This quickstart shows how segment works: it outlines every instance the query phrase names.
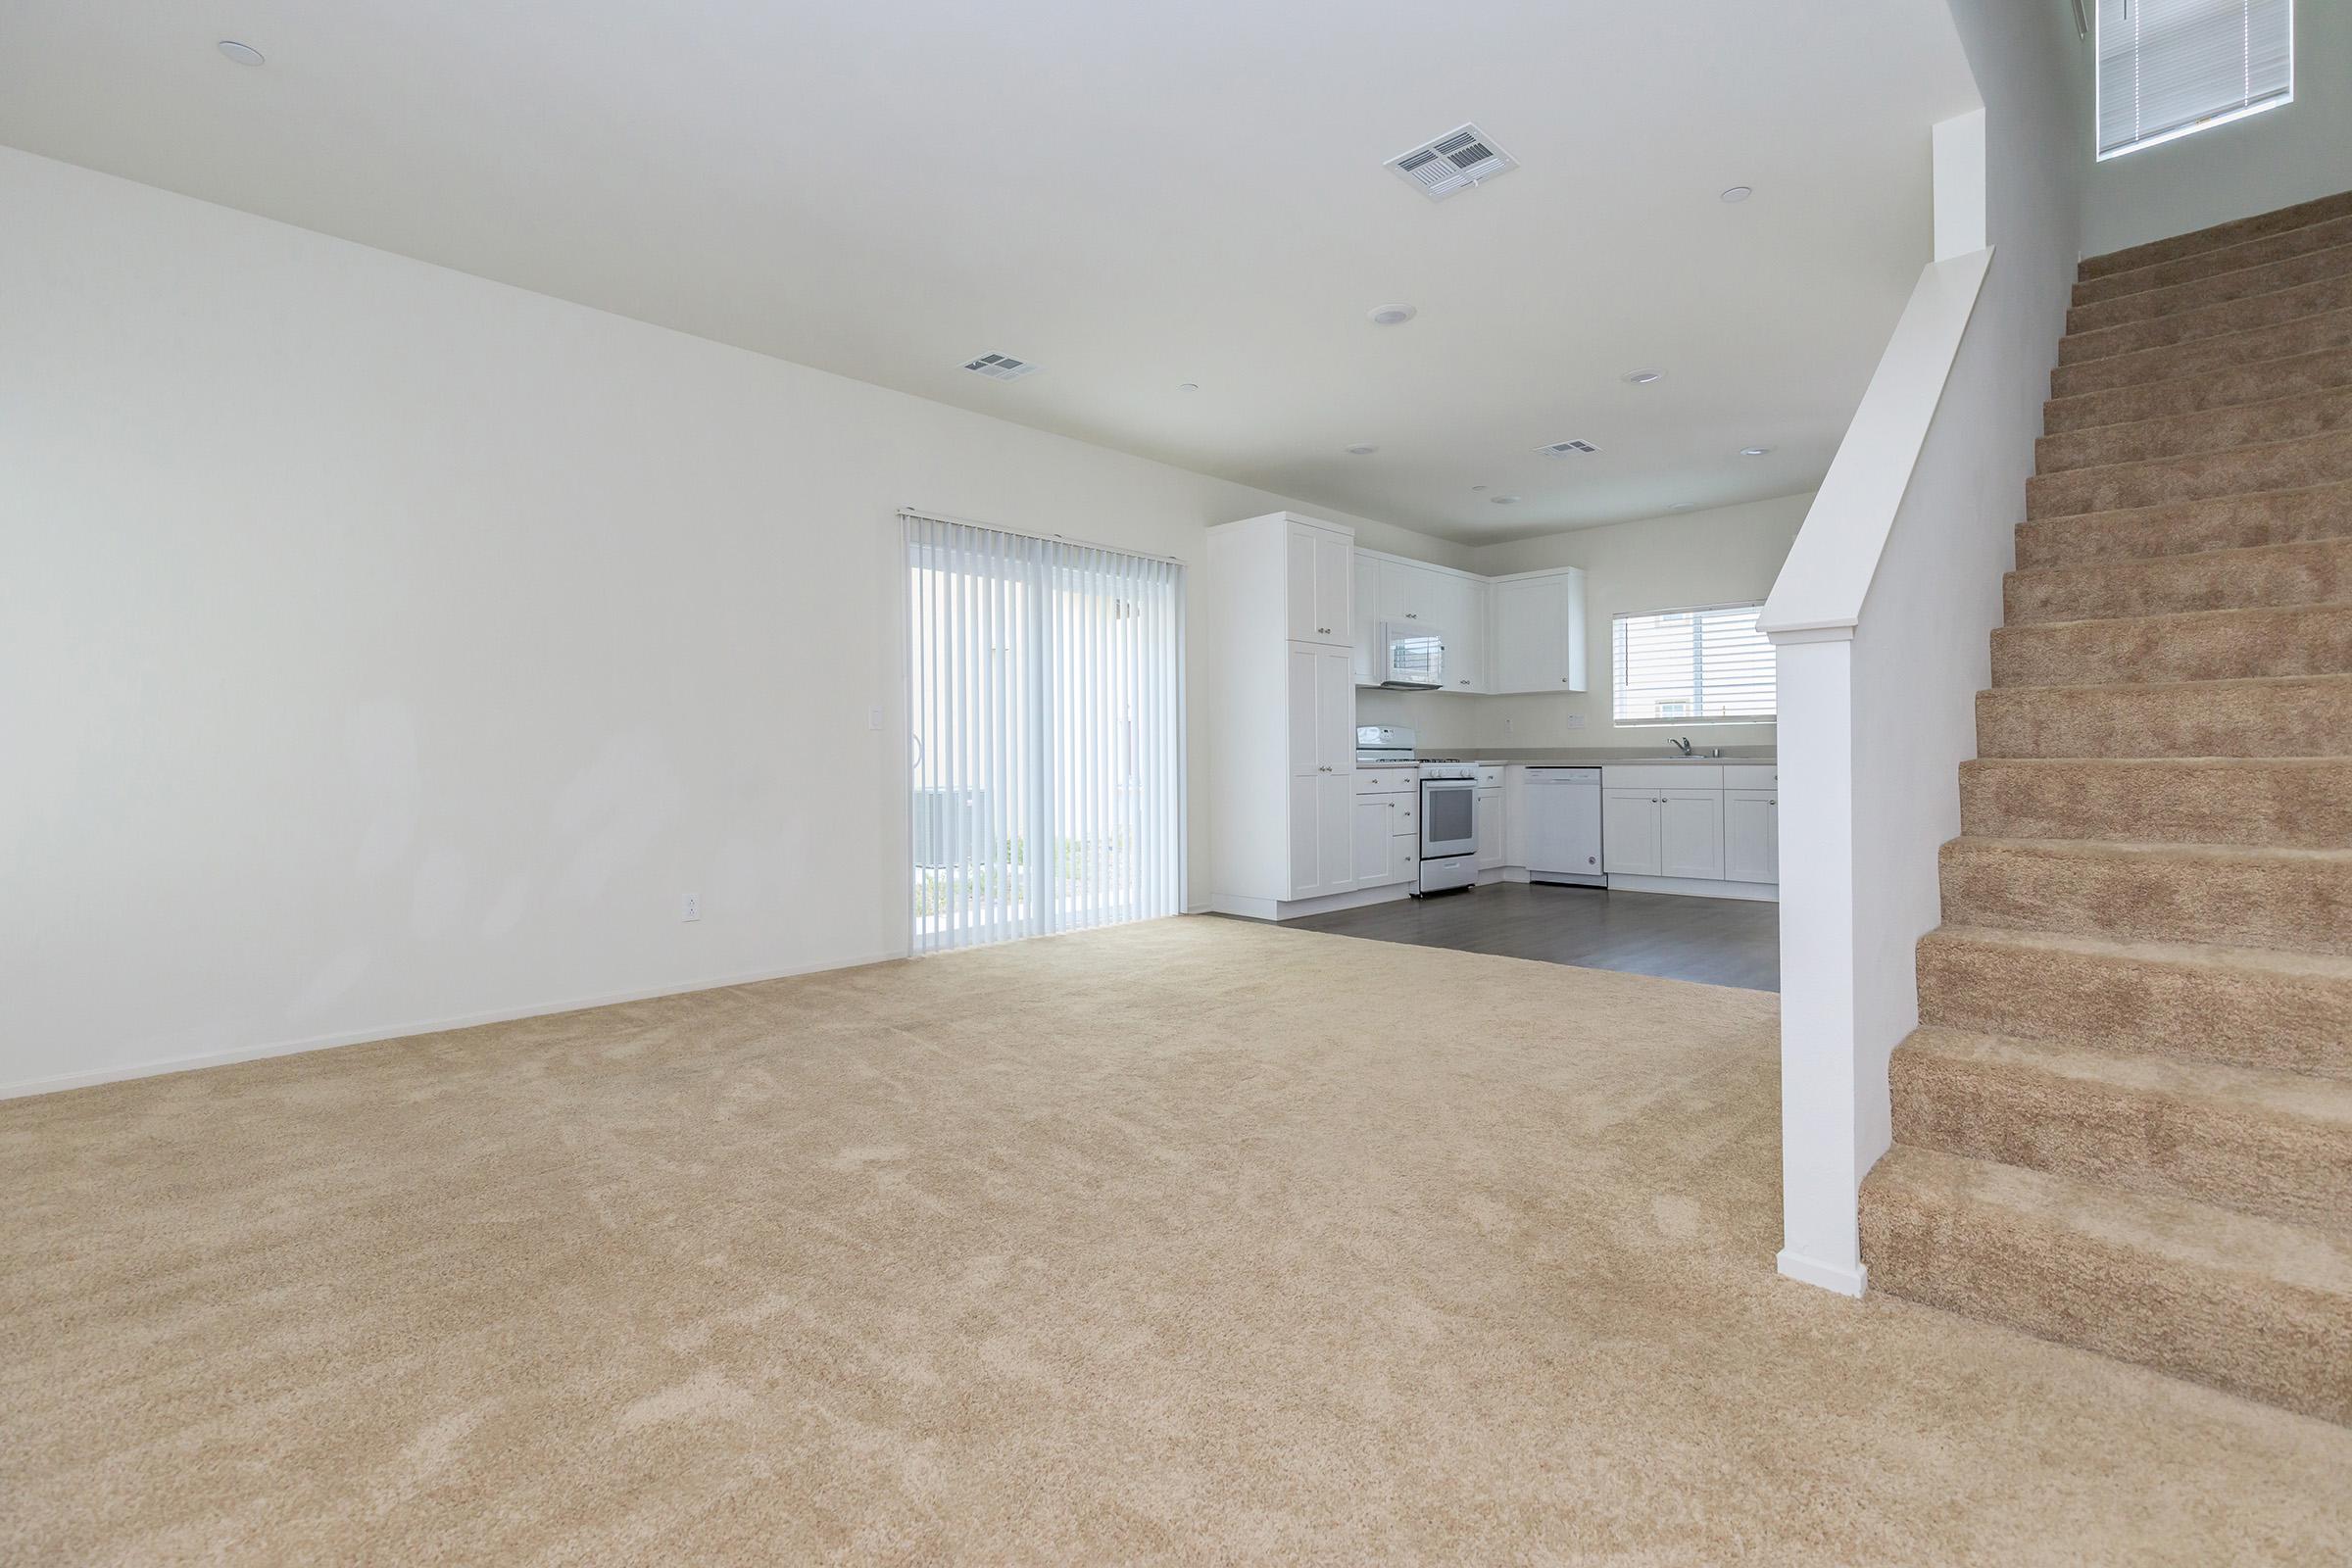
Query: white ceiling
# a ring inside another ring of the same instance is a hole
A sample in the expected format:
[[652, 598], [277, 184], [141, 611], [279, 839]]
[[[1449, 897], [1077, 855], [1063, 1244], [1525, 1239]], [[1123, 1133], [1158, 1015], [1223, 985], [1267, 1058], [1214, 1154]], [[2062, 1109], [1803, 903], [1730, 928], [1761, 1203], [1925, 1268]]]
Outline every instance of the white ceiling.
[[[872, 0], [860, 6], [787, 0], [573, 0], [565, 6], [485, 6], [474, 0], [13, 0], [0, 14], [0, 141], [447, 266], [1473, 544], [1804, 490], [1819, 480], [1930, 245], [1928, 125], [1975, 101], [1943, 0], [1543, 0], [1443, 9], [1374, 0]], [[1485, 187], [1434, 205], [1381, 167], [1386, 158], [1473, 120], [1524, 165]], [[1037, 374], [998, 384], [957, 368], [985, 351], [1033, 360]], [[1373, 327], [1364, 313], [1392, 300], [1420, 308], [1403, 327]], [[1598, 456], [1547, 460], [1533, 449], [1568, 437], [1597, 442]], [[264, 50], [258, 70], [222, 59], [220, 37]], [[1636, 368], [1669, 372], [1646, 389], [1619, 379]]]

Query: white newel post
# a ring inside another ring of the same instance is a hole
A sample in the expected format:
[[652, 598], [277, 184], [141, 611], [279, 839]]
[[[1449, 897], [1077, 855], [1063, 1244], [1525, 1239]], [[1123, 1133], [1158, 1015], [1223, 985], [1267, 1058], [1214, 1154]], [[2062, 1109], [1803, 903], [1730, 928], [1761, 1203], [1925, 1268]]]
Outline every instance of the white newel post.
[[1851, 1296], [1864, 1293], [1856, 1200], [1862, 1166], [1857, 1107], [1861, 1102], [1855, 1000], [1852, 652], [1854, 629], [1851, 625], [1775, 633], [1779, 710], [1784, 1248], [1777, 1257], [1780, 1273]]

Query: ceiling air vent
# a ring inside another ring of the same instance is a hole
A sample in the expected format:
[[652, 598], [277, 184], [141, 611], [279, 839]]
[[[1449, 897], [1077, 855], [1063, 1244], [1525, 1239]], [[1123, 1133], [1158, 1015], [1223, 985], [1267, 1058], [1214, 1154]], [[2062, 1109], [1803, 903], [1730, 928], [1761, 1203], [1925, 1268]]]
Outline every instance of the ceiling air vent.
[[1592, 443], [1582, 440], [1567, 440], [1544, 446], [1537, 450], [1544, 455], [1556, 458], [1594, 454], [1599, 449]]
[[1006, 381], [1017, 379], [1037, 369], [1033, 364], [1001, 354], [989, 354], [964, 364], [963, 368], [996, 380]]
[[1520, 166], [1474, 125], [1465, 125], [1389, 161], [1388, 166], [1433, 200], [1441, 200]]

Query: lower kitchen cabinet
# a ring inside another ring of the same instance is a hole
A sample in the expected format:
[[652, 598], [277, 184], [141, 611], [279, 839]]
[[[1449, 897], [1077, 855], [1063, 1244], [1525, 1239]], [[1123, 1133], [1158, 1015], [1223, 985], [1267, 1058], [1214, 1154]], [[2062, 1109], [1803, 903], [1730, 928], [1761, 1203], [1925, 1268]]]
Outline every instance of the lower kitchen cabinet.
[[1357, 796], [1355, 800], [1353, 833], [1355, 885], [1359, 888], [1387, 885], [1399, 880], [1393, 841], [1398, 836], [1398, 822], [1406, 815], [1399, 809], [1395, 796]]
[[1658, 823], [1660, 876], [1721, 880], [1725, 877], [1725, 857], [1723, 796], [1721, 789], [1671, 789], [1659, 791]]
[[1505, 811], [1502, 789], [1478, 788], [1473, 795], [1473, 817], [1476, 846], [1475, 864], [1479, 870], [1499, 870], [1506, 865]]
[[1351, 891], [1356, 887], [1353, 834], [1355, 798], [1350, 773], [1294, 775], [1291, 781], [1289, 839], [1290, 866], [1290, 897], [1295, 900]]
[[1655, 789], [1605, 789], [1603, 801], [1603, 869], [1612, 875], [1660, 875], [1659, 814], [1660, 799]]
[[[1776, 768], [1768, 765], [1727, 764], [1723, 766], [1632, 764], [1603, 767], [1603, 869], [1615, 877], [1663, 879], [1678, 883], [1712, 882], [1770, 885], [1778, 882]], [[1756, 897], [1762, 889], [1725, 890], [1726, 897]], [[1679, 887], [1665, 891], [1699, 892], [1706, 890]]]
[[1724, 792], [1725, 876], [1732, 881], [1778, 883], [1777, 790], [1736, 789]]

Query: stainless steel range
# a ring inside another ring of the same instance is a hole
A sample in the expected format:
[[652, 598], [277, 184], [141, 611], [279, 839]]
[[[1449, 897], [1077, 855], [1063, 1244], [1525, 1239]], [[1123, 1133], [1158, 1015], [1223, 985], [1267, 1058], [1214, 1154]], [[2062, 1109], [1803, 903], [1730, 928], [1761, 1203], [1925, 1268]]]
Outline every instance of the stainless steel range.
[[1413, 891], [1416, 897], [1443, 891], [1474, 888], [1477, 880], [1475, 808], [1478, 769], [1471, 761], [1455, 759], [1418, 758], [1415, 731], [1406, 726], [1358, 726], [1356, 755], [1358, 767], [1414, 765], [1418, 773], [1419, 818], [1418, 873]]

